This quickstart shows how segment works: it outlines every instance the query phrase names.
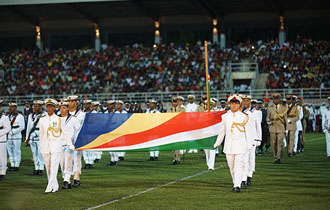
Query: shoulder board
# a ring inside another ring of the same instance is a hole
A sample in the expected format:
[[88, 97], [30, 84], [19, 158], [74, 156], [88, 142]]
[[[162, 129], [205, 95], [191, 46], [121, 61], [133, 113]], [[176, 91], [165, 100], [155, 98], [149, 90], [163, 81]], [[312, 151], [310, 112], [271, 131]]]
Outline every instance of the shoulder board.
[[248, 115], [247, 113], [243, 112], [242, 111], [243, 114]]

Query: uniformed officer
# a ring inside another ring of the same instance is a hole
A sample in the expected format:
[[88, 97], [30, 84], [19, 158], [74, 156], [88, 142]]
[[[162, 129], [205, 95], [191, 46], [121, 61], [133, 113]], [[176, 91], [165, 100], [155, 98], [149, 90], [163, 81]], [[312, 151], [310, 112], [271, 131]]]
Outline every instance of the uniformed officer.
[[226, 100], [225, 99], [221, 99], [220, 102], [220, 104], [219, 111], [223, 111], [227, 110], [226, 104]]
[[86, 113], [90, 113], [92, 110], [91, 105], [92, 107], [92, 100], [84, 100], [83, 103], [84, 107], [83, 111]]
[[328, 101], [329, 105], [326, 109], [326, 110], [325, 114], [322, 119], [323, 119], [322, 122], [322, 129], [326, 136], [326, 147], [327, 157], [330, 158], [330, 97], [328, 97]]
[[[68, 108], [69, 103], [68, 103], [67, 99], [63, 100], [59, 103], [59, 105], [60, 109], [59, 114], [60, 119], [61, 117], [62, 130], [65, 135], [73, 145], [74, 142], [74, 138], [75, 130], [79, 130], [80, 128], [80, 124], [77, 118], [69, 113]], [[74, 150], [68, 146], [64, 145], [63, 151], [61, 157], [61, 161], [60, 163], [62, 171], [62, 175], [64, 180], [63, 182], [62, 189], [71, 189], [71, 176], [75, 174], [73, 173], [74, 167]]]
[[[262, 113], [258, 109], [257, 111], [255, 107], [251, 106], [252, 102], [253, 101], [251, 96], [247, 95], [240, 95], [243, 100], [242, 103], [242, 112], [248, 115], [249, 116], [249, 120], [245, 126], [247, 130], [246, 132], [246, 136], [248, 144], [246, 153], [245, 153], [243, 161], [244, 161], [243, 170], [243, 177], [241, 186], [242, 188], [246, 188], [250, 185], [252, 184], [252, 177], [255, 170], [255, 162], [256, 146], [260, 146], [262, 138], [261, 123], [262, 117]], [[255, 102], [256, 104], [256, 100], [254, 100]]]
[[[150, 101], [149, 99], [149, 103], [150, 109], [145, 113], [160, 113], [156, 108], [156, 102], [157, 104], [156, 100], [152, 99]], [[159, 151], [150, 151], [150, 156], [149, 161], [158, 161], [159, 153]]]
[[21, 160], [21, 148], [22, 136], [21, 132], [25, 129], [25, 120], [23, 115], [17, 112], [17, 104], [15, 103], [9, 103], [9, 118], [11, 126], [11, 130], [8, 134], [7, 151], [8, 149], [9, 159], [11, 164], [11, 168], [10, 170], [14, 171], [18, 171]]
[[115, 106], [116, 102], [113, 100], [108, 100], [107, 103], [107, 110], [103, 113], [114, 113], [115, 111]]
[[[188, 104], [186, 106], [186, 112], [197, 112], [198, 106], [195, 102], [194, 104], [195, 96], [193, 95], [188, 95]], [[196, 153], [199, 151], [196, 149], [192, 149], [188, 150], [188, 153]]]
[[[1, 111], [0, 112], [0, 181], [4, 181], [5, 179], [6, 172], [7, 168], [7, 135], [10, 131], [11, 130], [9, 118]], [[0, 100], [0, 104], [2, 104], [4, 100]]]
[[298, 108], [293, 102], [293, 97], [292, 95], [288, 95], [286, 96], [287, 108], [287, 114], [286, 131], [286, 135], [288, 151], [288, 157], [292, 157], [293, 155], [293, 150], [295, 137], [295, 133], [297, 128], [297, 121], [299, 120], [299, 116], [300, 114]]
[[197, 112], [205, 112], [206, 109], [207, 111], [207, 102], [206, 104], [207, 97], [206, 96], [202, 96], [201, 102], [197, 109]]
[[280, 104], [281, 95], [277, 93], [272, 94], [273, 105], [268, 108], [267, 113], [267, 124], [269, 125], [270, 139], [273, 145], [273, 151], [274, 155], [275, 163], [278, 164], [280, 163], [281, 155], [282, 151], [283, 141], [285, 134], [285, 128], [287, 120], [286, 114], [287, 112], [287, 107]]
[[[94, 162], [95, 158], [94, 156], [95, 152], [92, 150], [83, 150], [83, 156], [85, 163], [84, 169], [92, 169], [93, 167]], [[84, 105], [84, 112], [87, 113], [91, 113], [92, 111], [92, 100], [85, 100], [83, 101]]]
[[[78, 103], [78, 96], [74, 95], [67, 97], [69, 103], [68, 106], [70, 115], [74, 115], [77, 119], [79, 123], [80, 124], [76, 126], [80, 128], [76, 130], [75, 128], [74, 133], [74, 144], [77, 139], [79, 133], [84, 121], [85, 117], [85, 113], [80, 109], [79, 110], [77, 105]], [[81, 151], [74, 151], [74, 182], [72, 186], [75, 187], [76, 187], [80, 186], [81, 182], [80, 183], [81, 167], [82, 167], [81, 158], [82, 154]]]
[[247, 130], [246, 125], [249, 120], [249, 116], [240, 111], [240, 105], [242, 101], [241, 97], [237, 94], [229, 97], [228, 100], [230, 104], [230, 110], [222, 116], [222, 120], [223, 126], [221, 126], [217, 140], [214, 145], [214, 148], [220, 146], [226, 134], [226, 141], [224, 151], [233, 181], [233, 185], [232, 192], [240, 192], [240, 188], [243, 176], [243, 159], [244, 155], [247, 151], [248, 145], [248, 141], [246, 137], [246, 132]]
[[58, 169], [60, 161], [64, 143], [63, 142], [67, 145], [72, 149], [74, 149], [72, 143], [68, 137], [63, 133], [63, 125], [61, 120], [59, 116], [54, 113], [56, 107], [58, 103], [55, 99], [46, 99], [45, 101], [47, 114], [43, 117], [40, 118], [40, 132], [39, 130], [40, 138], [40, 149], [44, 159], [47, 173], [48, 181], [48, 185], [44, 193], [57, 192], [59, 187], [58, 183], [57, 178]]
[[[124, 107], [124, 102], [120, 100], [119, 99], [116, 103], [116, 111], [113, 113], [125, 113], [126, 115], [127, 111], [124, 109], [123, 105]], [[118, 152], [118, 159], [122, 161], [123, 161], [125, 156], [125, 152]]]
[[39, 136], [40, 120], [41, 116], [45, 114], [42, 109], [43, 104], [43, 100], [35, 100], [33, 103], [33, 111], [28, 117], [26, 133], [26, 138], [25, 143], [28, 144], [29, 142], [32, 153], [34, 162], [34, 168], [33, 175], [42, 175], [44, 170], [44, 161], [41, 152], [40, 153]]
[[297, 108], [298, 112], [298, 117], [299, 117], [297, 121], [296, 122], [296, 130], [294, 139], [293, 154], [294, 155], [298, 153], [299, 153], [301, 145], [302, 138], [302, 134], [303, 128], [302, 121], [304, 116], [303, 109], [300, 103], [302, 99], [302, 97], [293, 96], [292, 98], [293, 100], [293, 105], [294, 103]]
[[[177, 97], [173, 97], [172, 100], [172, 108], [167, 109], [167, 113], [168, 113], [185, 112], [185, 108], [181, 107], [180, 108], [178, 101], [181, 100]], [[174, 159], [172, 163], [174, 165], [180, 164], [180, 150], [175, 150], [174, 153]]]
[[[102, 151], [93, 151], [94, 153], [94, 163], [100, 163], [101, 161], [102, 155]], [[92, 104], [92, 112], [90, 113], [99, 113], [99, 110], [100, 102], [97, 101], [93, 101]]]

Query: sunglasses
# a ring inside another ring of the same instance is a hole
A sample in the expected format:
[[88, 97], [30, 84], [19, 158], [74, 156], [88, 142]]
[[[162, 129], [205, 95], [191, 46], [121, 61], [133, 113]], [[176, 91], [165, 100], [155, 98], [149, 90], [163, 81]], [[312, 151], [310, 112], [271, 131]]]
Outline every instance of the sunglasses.
[[293, 100], [292, 99], [291, 97], [289, 97], [285, 99], [289, 100]]

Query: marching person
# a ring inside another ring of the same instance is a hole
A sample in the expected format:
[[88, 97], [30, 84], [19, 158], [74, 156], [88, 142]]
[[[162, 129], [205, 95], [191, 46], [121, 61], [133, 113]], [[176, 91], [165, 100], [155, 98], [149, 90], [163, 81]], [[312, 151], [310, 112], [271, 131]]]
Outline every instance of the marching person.
[[[181, 107], [180, 108], [178, 101], [181, 100], [177, 97], [173, 97], [172, 100], [172, 108], [170, 108], [167, 110], [167, 114], [168, 113], [185, 112], [185, 108]], [[172, 163], [174, 165], [180, 164], [180, 150], [177, 150], [173, 151], [174, 155], [174, 159]]]
[[[76, 127], [80, 127], [79, 128], [77, 131], [75, 128], [74, 133], [74, 144], [77, 139], [79, 133], [85, 118], [85, 114], [82, 110], [78, 108], [78, 96], [74, 95], [67, 97], [68, 102], [69, 102], [68, 106], [69, 110], [69, 114], [75, 116], [77, 119], [79, 123]], [[74, 182], [72, 186], [75, 187], [79, 187], [81, 184], [80, 180], [81, 170], [82, 165], [81, 160], [82, 152], [80, 151], [74, 151]]]
[[243, 98], [242, 105], [242, 112], [248, 115], [249, 116], [249, 120], [246, 125], [246, 136], [248, 144], [246, 153], [244, 154], [243, 161], [243, 177], [242, 181], [241, 188], [245, 189], [252, 184], [252, 177], [255, 170], [255, 162], [256, 146], [260, 146], [262, 137], [260, 136], [262, 135], [261, 126], [262, 115], [261, 111], [257, 110], [256, 109], [255, 107], [251, 106], [251, 96], [247, 95], [241, 95], [242, 100]]
[[288, 157], [292, 157], [293, 155], [293, 150], [295, 138], [295, 134], [297, 129], [297, 122], [299, 119], [300, 112], [299, 112], [298, 108], [293, 102], [293, 97], [292, 95], [288, 95], [286, 96], [287, 106], [287, 113], [286, 130], [288, 153]]
[[44, 114], [42, 109], [43, 103], [43, 101], [39, 100], [35, 100], [33, 103], [33, 108], [32, 106], [33, 111], [28, 117], [26, 134], [27, 134], [25, 142], [26, 144], [30, 144], [30, 147], [32, 152], [34, 163], [34, 168], [33, 175], [42, 175], [44, 170], [44, 161], [42, 155], [40, 151], [39, 137], [40, 119], [41, 117], [45, 115], [45, 112]]
[[222, 115], [222, 125], [220, 129], [219, 134], [213, 148], [220, 146], [226, 134], [226, 141], [224, 151], [230, 171], [232, 177], [233, 185], [232, 192], [240, 192], [240, 188], [243, 176], [243, 159], [244, 155], [247, 151], [248, 144], [248, 140], [246, 138], [246, 124], [249, 120], [249, 116], [240, 111], [240, 107], [242, 100], [240, 96], [236, 94], [229, 97], [228, 101], [230, 105], [230, 110], [226, 113]]
[[[160, 113], [156, 108], [156, 101], [154, 99], [150, 99], [152, 100], [149, 100], [149, 104], [150, 108], [146, 113]], [[150, 151], [150, 156], [149, 161], [158, 161], [159, 153], [159, 151]]]
[[259, 149], [258, 154], [263, 154], [263, 149], [265, 144], [265, 151], [266, 153], [269, 152], [270, 143], [269, 136], [269, 130], [267, 122], [267, 112], [269, 99], [267, 98], [265, 98], [263, 102], [263, 100], [259, 100], [258, 106], [259, 104], [259, 110], [261, 111], [262, 115], [261, 127], [262, 131], [262, 140], [261, 145], [257, 148]]
[[75, 149], [71, 142], [69, 138], [64, 135], [63, 130], [63, 125], [61, 120], [59, 116], [57, 116], [54, 112], [57, 105], [57, 101], [53, 99], [46, 99], [45, 101], [47, 114], [40, 118], [40, 128], [39, 132], [40, 136], [40, 149], [44, 159], [45, 163], [48, 180], [47, 189], [46, 187], [45, 193], [57, 192], [59, 187], [57, 179], [57, 174], [64, 142], [72, 149]]
[[[94, 163], [100, 163], [101, 161], [102, 155], [102, 151], [93, 151], [94, 153]], [[92, 104], [92, 109], [91, 113], [99, 113], [99, 110], [100, 102], [96, 101], [93, 101]]]
[[287, 107], [280, 104], [280, 100], [281, 96], [279, 93], [275, 93], [272, 95], [273, 105], [268, 108], [267, 113], [267, 124], [269, 125], [270, 139], [273, 145], [273, 151], [275, 162], [273, 163], [278, 164], [282, 162], [280, 160], [281, 158], [283, 144], [283, 140], [285, 136], [285, 128], [287, 120], [286, 115], [287, 111]]
[[[83, 156], [85, 163], [84, 169], [92, 169], [93, 167], [95, 157], [94, 156], [95, 152], [92, 150], [83, 150]], [[83, 101], [84, 105], [84, 112], [87, 113], [91, 113], [92, 111], [92, 100], [85, 100]]]
[[[188, 104], [186, 106], [186, 112], [197, 112], [198, 105], [195, 102], [194, 104], [195, 96], [193, 95], [188, 95]], [[196, 149], [192, 149], [188, 150], [188, 153], [198, 153], [198, 150]]]
[[22, 136], [22, 132], [25, 128], [25, 121], [24, 116], [20, 113], [17, 112], [17, 104], [15, 103], [9, 103], [9, 117], [11, 128], [10, 132], [8, 133], [8, 137], [7, 148], [10, 162], [11, 166], [10, 170], [15, 171], [19, 171], [19, 167], [21, 160], [21, 148]]
[[[116, 104], [116, 111], [113, 113], [125, 113], [126, 115], [127, 111], [123, 108], [124, 102], [120, 100], [118, 100]], [[125, 152], [117, 152], [118, 158], [121, 161], [123, 161], [125, 156]]]
[[328, 101], [329, 105], [326, 109], [326, 110], [325, 114], [322, 119], [323, 119], [322, 122], [322, 129], [326, 136], [326, 147], [327, 157], [330, 158], [330, 97], [328, 97]]
[[[0, 112], [0, 181], [4, 181], [7, 169], [7, 135], [10, 131], [11, 127], [10, 126], [10, 122], [8, 116], [6, 116], [1, 110]], [[0, 100], [0, 104], [2, 104], [3, 100]]]
[[[80, 124], [77, 118], [69, 113], [68, 104], [69, 104], [67, 100], [64, 100], [59, 103], [60, 110], [59, 113], [60, 113], [59, 117], [61, 118], [62, 130], [66, 137], [68, 138], [72, 145], [73, 145], [74, 141], [74, 135], [76, 130], [77, 132], [80, 128]], [[74, 151], [72, 147], [71, 148], [69, 147], [64, 144], [64, 148], [62, 152], [60, 165], [61, 165], [63, 179], [64, 179], [62, 187], [62, 189], [71, 189], [71, 176], [75, 174], [73, 173], [74, 167]]]
[[296, 130], [294, 140], [293, 155], [294, 155], [300, 152], [301, 143], [302, 139], [302, 135], [303, 127], [302, 122], [304, 115], [303, 111], [303, 107], [301, 106], [302, 98], [303, 97], [298, 97], [298, 99], [295, 95], [293, 98], [293, 104], [295, 104], [297, 108], [298, 112], [297, 114], [299, 118], [298, 119], [296, 122]]

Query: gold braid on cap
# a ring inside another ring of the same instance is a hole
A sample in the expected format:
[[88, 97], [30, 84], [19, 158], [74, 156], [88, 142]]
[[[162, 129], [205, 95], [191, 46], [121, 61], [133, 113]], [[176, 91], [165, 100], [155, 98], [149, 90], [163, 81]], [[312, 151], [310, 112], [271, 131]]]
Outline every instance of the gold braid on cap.
[[[245, 134], [245, 129], [244, 127], [248, 121], [249, 120], [249, 116], [247, 114], [243, 122], [242, 123], [238, 123], [234, 122], [233, 123], [231, 127], [231, 132], [233, 135], [233, 130], [235, 126], [240, 132], [244, 132]], [[241, 130], [240, 126], [243, 127]]]
[[[49, 136], [49, 131], [51, 132], [52, 136], [56, 138], [60, 137], [62, 132], [61, 127], [61, 120], [59, 117], [59, 123], [58, 128], [56, 128], [49, 126], [47, 130], [47, 139]], [[54, 134], [57, 133], [59, 132], [59, 135], [57, 136]]]

